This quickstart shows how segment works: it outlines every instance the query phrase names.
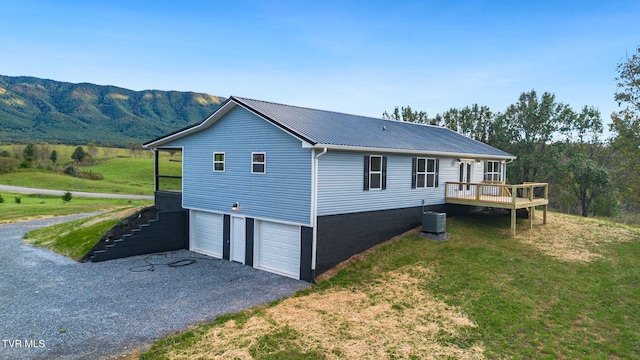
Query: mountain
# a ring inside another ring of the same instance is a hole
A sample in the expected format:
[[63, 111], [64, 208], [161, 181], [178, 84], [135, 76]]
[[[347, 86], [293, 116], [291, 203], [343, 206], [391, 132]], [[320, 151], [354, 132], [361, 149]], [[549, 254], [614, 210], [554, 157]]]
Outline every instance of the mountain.
[[142, 143], [201, 121], [219, 107], [224, 98], [201, 93], [151, 90], [135, 91], [113, 86], [104, 86], [86, 83], [75, 84], [31, 77], [12, 77], [0, 75], [0, 142], [41, 142], [75, 144], [85, 144], [90, 141], [100, 145], [108, 144], [122, 146], [128, 143]]

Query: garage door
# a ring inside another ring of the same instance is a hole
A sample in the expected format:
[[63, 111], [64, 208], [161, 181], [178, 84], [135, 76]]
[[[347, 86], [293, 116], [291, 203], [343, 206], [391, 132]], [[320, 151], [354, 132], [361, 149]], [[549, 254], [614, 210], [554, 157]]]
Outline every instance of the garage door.
[[264, 221], [257, 221], [257, 238], [255, 242], [256, 252], [255, 250], [256, 260], [254, 266], [273, 272], [299, 279], [300, 273], [300, 226], [287, 225]]
[[215, 257], [222, 258], [223, 252], [223, 216], [219, 214], [215, 214], [199, 211], [192, 211], [190, 219], [191, 226], [190, 237], [190, 250]]

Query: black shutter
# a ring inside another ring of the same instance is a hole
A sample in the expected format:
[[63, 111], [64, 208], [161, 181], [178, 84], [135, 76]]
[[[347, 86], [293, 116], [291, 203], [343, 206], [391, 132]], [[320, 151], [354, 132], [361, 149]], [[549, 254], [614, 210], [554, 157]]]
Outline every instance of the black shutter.
[[412, 175], [411, 188], [414, 189], [416, 188], [417, 167], [417, 158], [413, 157], [415, 158], [412, 158]]
[[387, 181], [386, 182], [387, 168], [387, 158], [388, 157], [384, 156], [382, 158], [382, 190], [385, 190]]
[[369, 175], [370, 169], [369, 171], [370, 156], [366, 155], [364, 157], [364, 183], [363, 190], [368, 191], [370, 186], [369, 183]]
[[435, 187], [438, 187], [439, 185], [439, 158], [436, 158], [435, 161]]

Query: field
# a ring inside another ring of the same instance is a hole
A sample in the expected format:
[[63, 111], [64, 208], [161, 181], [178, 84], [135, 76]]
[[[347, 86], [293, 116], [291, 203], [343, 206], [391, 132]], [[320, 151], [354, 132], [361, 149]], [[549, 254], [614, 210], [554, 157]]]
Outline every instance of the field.
[[[127, 149], [98, 147], [94, 150], [95, 154], [92, 162], [78, 166], [81, 171], [97, 173], [103, 176], [104, 180], [92, 180], [75, 177], [63, 174], [64, 169], [73, 163], [71, 155], [76, 147], [64, 145], [47, 145], [47, 154], [54, 150], [58, 153], [57, 166], [42, 160], [40, 168], [20, 169], [14, 172], [0, 175], [0, 184], [28, 187], [90, 192], [143, 195], [152, 195], [154, 190], [154, 163], [152, 153], [148, 151], [132, 151]], [[180, 160], [180, 154], [172, 156], [163, 152], [160, 160], [161, 168], [165, 174], [176, 175], [181, 175], [181, 163], [174, 160]], [[11, 153], [20, 153], [25, 146], [15, 145], [0, 146], [0, 151], [5, 150]]]
[[[65, 203], [60, 196], [29, 194], [23, 194], [0, 192], [0, 196], [4, 202], [0, 202], [0, 225], [17, 221], [23, 221], [47, 217], [92, 212], [110, 210], [128, 207], [147, 205], [151, 204], [151, 201], [138, 200], [116, 199], [89, 198], [73, 197], [70, 202]], [[16, 198], [19, 198], [20, 203], [16, 203]]]
[[448, 219], [448, 230], [453, 236], [446, 242], [430, 242], [411, 232], [358, 256], [335, 275], [290, 298], [261, 307], [222, 317], [211, 323], [197, 326], [183, 333], [164, 338], [140, 357], [144, 359], [236, 358], [241, 359], [433, 359], [438, 358], [469, 359], [522, 358], [530, 359], [559, 358], [565, 359], [640, 358], [640, 266], [640, 229], [598, 220], [551, 213], [548, 226], [538, 225], [528, 232], [526, 221], [520, 222], [519, 236], [514, 239], [508, 235], [508, 218], [490, 214]]

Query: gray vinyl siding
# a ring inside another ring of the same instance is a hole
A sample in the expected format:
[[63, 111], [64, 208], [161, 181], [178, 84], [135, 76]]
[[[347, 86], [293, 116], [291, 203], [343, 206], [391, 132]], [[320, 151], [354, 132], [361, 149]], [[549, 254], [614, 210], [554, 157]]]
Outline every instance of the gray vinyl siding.
[[[240, 206], [239, 216], [268, 219], [305, 225], [310, 224], [311, 200], [311, 150], [302, 148], [302, 142], [263, 119], [241, 107], [236, 107], [219, 120], [213, 126], [170, 143], [166, 146], [183, 146], [183, 207], [230, 214], [233, 203], [238, 202]], [[252, 152], [266, 152], [266, 174], [251, 174]], [[213, 152], [225, 152], [225, 172], [213, 172]]]
[[[458, 181], [458, 168], [454, 158], [440, 158], [439, 167], [439, 188], [412, 189], [412, 160], [414, 156], [406, 155], [330, 151], [318, 159], [318, 216], [403, 208], [421, 206], [424, 199], [426, 205], [435, 205], [444, 204], [445, 185], [446, 181]], [[387, 155], [387, 184], [385, 190], [363, 190], [364, 155]], [[474, 165], [474, 176], [478, 175], [478, 167], [482, 172], [482, 166]], [[477, 179], [482, 180], [481, 174]]]

